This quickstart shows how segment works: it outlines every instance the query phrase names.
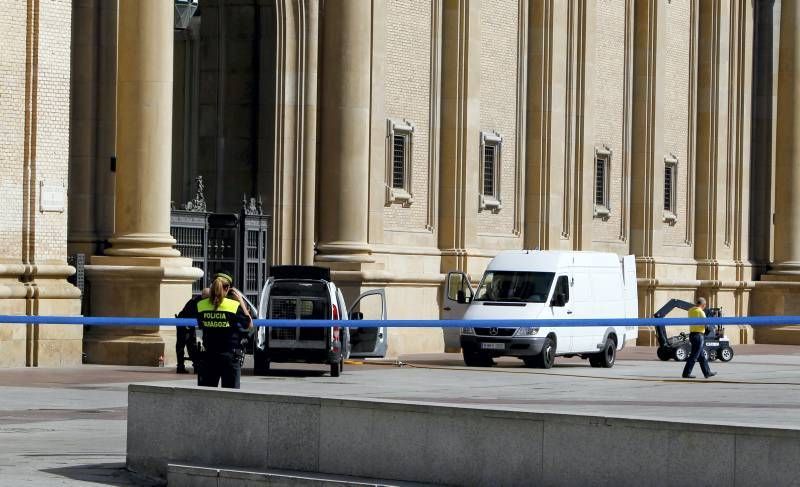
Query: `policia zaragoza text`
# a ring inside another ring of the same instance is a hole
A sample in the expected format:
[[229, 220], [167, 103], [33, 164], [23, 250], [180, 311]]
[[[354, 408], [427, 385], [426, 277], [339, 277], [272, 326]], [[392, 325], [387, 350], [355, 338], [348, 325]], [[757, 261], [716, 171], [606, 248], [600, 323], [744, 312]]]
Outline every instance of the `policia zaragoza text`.
[[[198, 386], [218, 387], [220, 380], [223, 388], [240, 388], [241, 364], [243, 356], [242, 341], [252, 326], [252, 321], [243, 298], [237, 290], [232, 288], [232, 277], [223, 273], [217, 273], [214, 277], [210, 290], [209, 297], [196, 302], [192, 309], [185, 309], [187, 317], [195, 317], [198, 321], [198, 327], [203, 333], [203, 350], [199, 353]], [[227, 298], [229, 290], [236, 299]]]

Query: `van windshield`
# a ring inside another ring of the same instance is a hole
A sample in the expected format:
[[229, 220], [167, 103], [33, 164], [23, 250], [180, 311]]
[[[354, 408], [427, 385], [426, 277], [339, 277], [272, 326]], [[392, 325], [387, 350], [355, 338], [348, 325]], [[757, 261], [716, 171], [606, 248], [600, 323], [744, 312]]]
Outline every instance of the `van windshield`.
[[484, 275], [474, 301], [514, 302], [545, 303], [554, 278], [554, 272], [526, 272], [504, 271], [487, 271]]

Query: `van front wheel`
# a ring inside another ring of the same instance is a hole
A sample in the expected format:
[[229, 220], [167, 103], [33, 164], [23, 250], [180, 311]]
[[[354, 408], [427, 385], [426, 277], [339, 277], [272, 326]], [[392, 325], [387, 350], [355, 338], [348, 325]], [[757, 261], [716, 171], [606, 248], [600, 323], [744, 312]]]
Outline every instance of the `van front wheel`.
[[494, 365], [494, 362], [491, 356], [479, 353], [480, 352], [473, 352], [463, 351], [463, 358], [466, 365], [470, 367], [490, 367]]
[[555, 344], [552, 339], [548, 337], [544, 342], [541, 353], [532, 357], [524, 359], [526, 366], [545, 369], [549, 369], [553, 366], [555, 359], [555, 355], [556, 349]]

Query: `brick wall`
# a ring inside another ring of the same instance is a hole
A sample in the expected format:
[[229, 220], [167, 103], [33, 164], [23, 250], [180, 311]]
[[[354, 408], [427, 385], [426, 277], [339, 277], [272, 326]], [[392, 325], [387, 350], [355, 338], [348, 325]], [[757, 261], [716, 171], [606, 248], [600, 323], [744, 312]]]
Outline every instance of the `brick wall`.
[[431, 58], [432, 31], [431, 27], [432, 11], [431, 0], [387, 0], [386, 5], [386, 21], [385, 110], [388, 118], [408, 121], [414, 126], [413, 141], [411, 192], [415, 199], [408, 208], [396, 203], [385, 207], [384, 224], [387, 231], [408, 230], [420, 230], [425, 228], [429, 202], [428, 181], [430, 177], [428, 173], [430, 133]]
[[[67, 223], [66, 196], [68, 177], [70, 115], [70, 91], [71, 1], [40, 2], [38, 48], [38, 63], [36, 105], [36, 199], [34, 207], [35, 212], [35, 263], [64, 263], [67, 250]], [[41, 212], [39, 205], [40, 182], [63, 188], [65, 206], [63, 212]]]
[[[595, 44], [594, 49], [595, 61], [594, 72], [591, 78], [594, 84], [592, 105], [594, 120], [595, 148], [607, 148], [612, 150], [609, 179], [609, 205], [610, 213], [608, 218], [593, 218], [592, 240], [605, 242], [618, 241], [622, 211], [622, 176], [624, 116], [625, 38], [625, 0], [598, 0], [596, 8]], [[594, 186], [590, 186], [590, 198], [594, 201]], [[594, 159], [588, 168], [594, 175]]]
[[0, 41], [3, 50], [0, 56], [0, 190], [3, 196], [3, 208], [0, 220], [0, 262], [18, 263], [21, 258], [21, 236], [23, 205], [22, 183], [23, 177], [25, 100], [26, 40], [27, 9], [26, 2], [3, 2], [3, 14], [0, 18]]
[[[479, 233], [508, 235], [512, 234], [514, 227], [514, 202], [516, 198], [517, 146], [518, 129], [517, 125], [519, 41], [519, 0], [484, 0], [481, 5], [481, 47], [480, 118], [482, 131], [497, 132], [503, 137], [501, 183], [500, 192], [503, 208], [500, 212], [482, 211], [477, 218]], [[479, 144], [480, 140], [474, 140], [475, 145]]]
[[[67, 229], [67, 208], [70, 114], [70, 97], [71, 1], [48, 2], [33, 2], [31, 13], [26, 2], [7, 2], [0, 24], [0, 40], [3, 46], [3, 54], [0, 58], [0, 190], [3, 196], [3, 211], [0, 220], [0, 261], [20, 262], [23, 257], [22, 235], [26, 227], [23, 218], [26, 191], [24, 187], [26, 164], [25, 158], [26, 144], [31, 144], [29, 167], [33, 177], [28, 203], [32, 212], [30, 216], [32, 239], [29, 256], [37, 264], [64, 263], [66, 259]], [[40, 212], [40, 190], [42, 181], [48, 186], [61, 188], [64, 203], [63, 212]], [[29, 60], [36, 75], [27, 80], [29, 92], [26, 97], [26, 64]], [[28, 22], [37, 23], [36, 37], [28, 39]], [[28, 103], [30, 125], [26, 128], [26, 103]], [[38, 6], [38, 17], [32, 14]]]
[[677, 221], [673, 226], [664, 222], [664, 245], [685, 245], [687, 218], [688, 152], [690, 107], [689, 102], [691, 65], [690, 60], [691, 21], [690, 17], [691, 11], [690, 0], [673, 0], [666, 4], [665, 28], [666, 32], [665, 66], [664, 73], [665, 80], [664, 115], [664, 144], [665, 156], [672, 154], [678, 158], [677, 175]]

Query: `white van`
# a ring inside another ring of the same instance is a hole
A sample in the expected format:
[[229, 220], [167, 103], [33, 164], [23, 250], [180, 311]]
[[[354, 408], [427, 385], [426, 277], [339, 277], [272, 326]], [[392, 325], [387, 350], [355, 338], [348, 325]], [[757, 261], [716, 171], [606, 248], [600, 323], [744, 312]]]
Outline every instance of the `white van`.
[[[638, 308], [635, 260], [633, 254], [622, 258], [613, 253], [574, 251], [503, 251], [490, 262], [475, 293], [466, 275], [460, 272], [450, 272], [446, 280], [444, 317], [450, 319], [481, 320], [504, 319], [531, 319], [634, 318], [638, 317]], [[492, 327], [490, 323], [479, 327], [460, 328], [459, 340], [465, 363], [469, 366], [492, 366], [494, 357], [511, 356], [521, 358], [529, 367], [551, 368], [557, 355], [587, 357], [593, 367], [613, 367], [617, 350], [621, 350], [627, 340], [637, 338], [638, 326], [576, 327], [547, 327], [527, 326], [514, 328]], [[445, 329], [446, 340], [452, 342], [453, 334]]]

